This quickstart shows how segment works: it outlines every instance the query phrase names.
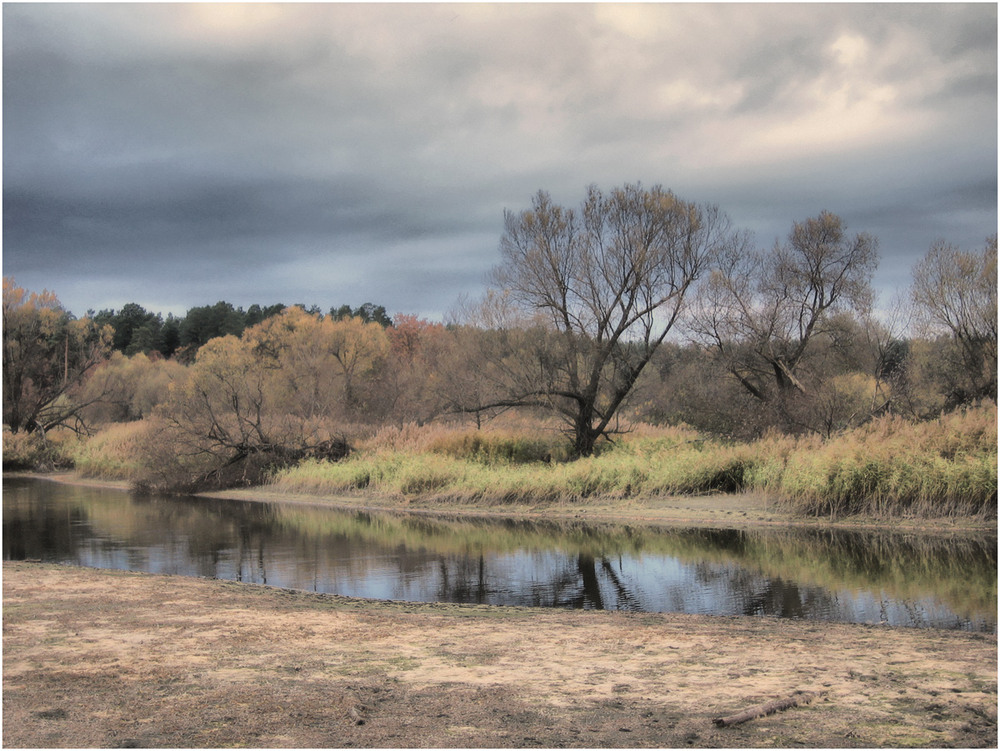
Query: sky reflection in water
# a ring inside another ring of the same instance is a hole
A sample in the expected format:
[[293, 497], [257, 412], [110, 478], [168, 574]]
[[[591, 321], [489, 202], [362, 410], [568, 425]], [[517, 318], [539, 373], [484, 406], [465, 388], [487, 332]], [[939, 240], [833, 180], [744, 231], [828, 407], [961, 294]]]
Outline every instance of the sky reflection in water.
[[340, 511], [307, 506], [168, 497], [137, 497], [124, 492], [17, 478], [4, 479], [3, 559], [36, 559], [87, 566], [218, 578], [368, 598], [549, 607], [785, 617], [996, 632], [996, 536], [956, 540], [935, 536], [820, 530], [731, 530], [679, 529], [437, 517]]

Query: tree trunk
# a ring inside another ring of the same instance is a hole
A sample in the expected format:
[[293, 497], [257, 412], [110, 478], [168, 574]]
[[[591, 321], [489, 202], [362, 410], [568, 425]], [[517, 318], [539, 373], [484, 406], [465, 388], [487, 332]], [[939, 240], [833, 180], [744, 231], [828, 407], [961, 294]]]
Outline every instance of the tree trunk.
[[793, 696], [753, 707], [738, 714], [723, 718], [713, 719], [714, 724], [720, 727], [725, 727], [738, 724], [797, 706], [801, 706], [809, 703], [815, 698], [815, 694], [808, 692], [798, 692]]
[[576, 456], [581, 457], [592, 456], [596, 442], [602, 432], [594, 429], [590, 420], [582, 415], [579, 415], [575, 421], [574, 428], [574, 449]]

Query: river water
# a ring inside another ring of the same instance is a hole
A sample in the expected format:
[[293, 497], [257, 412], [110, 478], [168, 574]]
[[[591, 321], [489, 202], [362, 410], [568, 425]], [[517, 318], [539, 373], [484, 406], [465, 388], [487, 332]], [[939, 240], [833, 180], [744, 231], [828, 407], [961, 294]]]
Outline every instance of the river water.
[[137, 496], [124, 491], [68, 485], [44, 480], [12, 477], [3, 481], [3, 560], [34, 559], [85, 566], [226, 579], [366, 598], [571, 608], [762, 616], [997, 632], [997, 536], [964, 537], [810, 529], [794, 530], [679, 529], [364, 512], [301, 505], [162, 496]]

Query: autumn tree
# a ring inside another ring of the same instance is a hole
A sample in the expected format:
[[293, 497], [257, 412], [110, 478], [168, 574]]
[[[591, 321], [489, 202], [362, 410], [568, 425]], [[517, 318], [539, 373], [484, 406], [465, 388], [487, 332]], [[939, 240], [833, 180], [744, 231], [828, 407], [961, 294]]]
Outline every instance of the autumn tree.
[[172, 388], [183, 382], [187, 374], [187, 368], [175, 360], [165, 359], [154, 352], [149, 356], [140, 352], [128, 358], [115, 350], [108, 360], [93, 368], [81, 384], [72, 394], [74, 399], [88, 406], [81, 410], [80, 414], [88, 426], [98, 426], [102, 424], [139, 420], [152, 415], [155, 408], [166, 401]]
[[269, 409], [278, 410], [305, 420], [330, 417], [341, 409], [343, 400], [343, 382], [338, 373], [339, 367], [329, 351], [329, 329], [333, 323], [296, 306], [292, 306], [246, 330], [243, 339], [260, 366], [270, 374], [268, 389]]
[[268, 469], [283, 466], [309, 456], [335, 458], [347, 451], [343, 424], [366, 413], [369, 394], [375, 387], [389, 347], [384, 327], [355, 318], [335, 320], [292, 306], [246, 330], [240, 338], [231, 335], [214, 338], [200, 347], [186, 377], [171, 389], [168, 399], [154, 413], [163, 428], [155, 445], [149, 447], [150, 486], [191, 489], [207, 486], [258, 482]]
[[516, 343], [524, 336], [520, 330], [486, 328], [468, 323], [448, 326], [446, 344], [437, 355], [438, 366], [433, 373], [427, 389], [434, 399], [438, 415], [473, 415], [477, 428], [481, 428], [484, 422], [520, 405], [509, 400], [510, 385], [524, 379], [524, 363], [521, 358], [524, 349]]
[[867, 233], [849, 234], [841, 218], [825, 210], [817, 217], [794, 223], [786, 243], [776, 243], [768, 252], [754, 248], [748, 238], [728, 247], [711, 275], [692, 319], [694, 337], [715, 354], [733, 378], [756, 400], [776, 410], [778, 415], [788, 419], [790, 405], [810, 396], [815, 387], [808, 376], [822, 374], [822, 367], [807, 375], [808, 356], [816, 350], [819, 342], [835, 340], [842, 321], [834, 314], [846, 312], [863, 313], [869, 309], [873, 294], [870, 282], [877, 264], [877, 239]]
[[997, 235], [989, 238], [982, 252], [966, 252], [942, 241], [935, 243], [913, 270], [912, 298], [918, 317], [928, 335], [943, 335], [950, 340], [951, 346], [943, 348], [942, 356], [947, 362], [947, 397], [951, 406], [982, 398], [997, 399]]
[[195, 490], [206, 486], [232, 484], [234, 471], [246, 482], [255, 481], [260, 461], [284, 460], [290, 448], [288, 441], [299, 441], [295, 425], [287, 416], [269, 408], [269, 372], [245, 340], [229, 335], [209, 340], [200, 348], [184, 382], [172, 391], [168, 402], [162, 405], [156, 416], [162, 424], [155, 441], [149, 443], [145, 464], [146, 474], [139, 483], [163, 489]]
[[369, 389], [377, 379], [378, 373], [389, 351], [389, 343], [383, 326], [375, 322], [365, 322], [361, 317], [351, 317], [329, 322], [326, 344], [343, 377], [345, 402], [354, 410], [363, 410], [371, 395]]
[[384, 329], [389, 345], [389, 360], [379, 381], [383, 415], [394, 417], [399, 424], [407, 422], [423, 423], [447, 411], [444, 406], [447, 402], [448, 380], [454, 364], [450, 356], [455, 347], [454, 332], [447, 330], [442, 324], [412, 315], [398, 313], [393, 318], [393, 326]]
[[468, 309], [461, 315], [467, 323], [446, 325], [406, 314], [395, 314], [392, 328], [385, 329], [390, 345], [391, 361], [381, 382], [385, 396], [391, 403], [385, 413], [399, 423], [412, 422], [419, 424], [435, 419], [472, 414], [480, 427], [484, 417], [508, 408], [492, 404], [505, 397], [496, 389], [495, 352], [489, 352], [489, 343], [497, 332], [470, 324]]
[[205, 488], [258, 483], [269, 468], [284, 466], [301, 458], [310, 450], [321, 451], [330, 446], [327, 436], [319, 435], [317, 422], [289, 412], [279, 406], [283, 396], [274, 379], [283, 375], [256, 353], [250, 340], [228, 336], [211, 339], [199, 349], [194, 363], [189, 366], [187, 377], [172, 390], [167, 401], [156, 410], [153, 420], [158, 426], [154, 439], [147, 441], [140, 484], [156, 489], [192, 491]]
[[17, 286], [12, 278], [4, 277], [3, 284], [3, 419], [12, 432], [27, 431], [44, 431], [72, 420], [86, 404], [67, 398], [70, 391], [79, 384], [91, 370], [108, 356], [111, 346], [112, 330], [106, 326], [98, 326], [89, 318], [76, 319], [63, 308], [55, 294], [49, 291], [29, 292]]
[[279, 315], [270, 318], [245, 332], [244, 337], [253, 347], [256, 355], [276, 373], [275, 394], [282, 393], [286, 396], [286, 410], [305, 416], [355, 416], [369, 407], [389, 350], [389, 343], [385, 329], [377, 323], [367, 323], [356, 317], [337, 319], [308, 312], [297, 306], [292, 306]]
[[614, 431], [616, 415], [645, 366], [678, 320], [691, 287], [730, 239], [728, 223], [716, 207], [695, 205], [658, 186], [648, 189], [633, 183], [606, 193], [592, 186], [579, 211], [557, 205], [545, 191], [537, 193], [529, 210], [505, 213], [505, 229], [500, 242], [502, 261], [492, 274], [496, 296], [533, 323], [514, 357], [524, 363], [521, 369], [506, 368], [508, 398], [496, 403], [538, 406], [558, 412], [568, 423], [577, 455], [591, 455], [598, 439]]

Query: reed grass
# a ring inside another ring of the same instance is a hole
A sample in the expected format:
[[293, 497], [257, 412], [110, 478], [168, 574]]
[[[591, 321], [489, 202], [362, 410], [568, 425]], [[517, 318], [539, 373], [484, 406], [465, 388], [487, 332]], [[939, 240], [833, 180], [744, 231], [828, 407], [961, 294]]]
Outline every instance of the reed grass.
[[991, 404], [973, 409], [962, 410], [929, 422], [910, 423], [898, 418], [884, 418], [807, 451], [792, 451], [775, 491], [795, 510], [803, 514], [840, 516], [855, 514], [882, 516], [903, 514], [930, 517], [961, 515], [997, 515], [997, 454], [996, 405]]
[[112, 480], [135, 480], [143, 468], [143, 447], [148, 438], [151, 427], [147, 421], [134, 421], [109, 425], [87, 440], [78, 442], [68, 453], [77, 471], [83, 476], [92, 478]]
[[774, 434], [745, 445], [705, 439], [682, 427], [659, 431], [649, 428], [618, 442], [600, 454], [566, 463], [558, 437], [526, 435], [508, 431], [492, 433], [456, 428], [405, 428], [382, 432], [356, 454], [338, 463], [310, 461], [278, 473], [274, 481], [276, 488], [292, 492], [327, 493], [366, 489], [408, 497], [446, 497], [461, 501], [490, 503], [539, 502], [577, 503], [593, 497], [626, 498], [658, 495], [755, 492], [766, 494], [793, 511], [805, 515], [922, 516], [997, 515], [997, 440], [995, 404], [986, 404], [918, 424], [890, 416], [824, 441], [815, 436], [797, 438]]
[[[941, 517], [967, 515], [995, 518], [997, 507], [997, 409], [990, 403], [919, 423], [888, 416], [828, 439], [771, 434], [749, 444], [705, 438], [684, 427], [662, 429], [646, 426], [609, 444], [597, 455], [569, 462], [569, 441], [552, 424], [510, 424], [481, 431], [462, 425], [402, 426], [382, 429], [358, 440], [350, 457], [336, 462], [311, 459], [277, 472], [270, 480], [276, 490], [324, 495], [363, 490], [396, 496], [446, 499], [475, 504], [583, 503], [592, 498], [625, 499], [668, 495], [755, 492], [798, 514], [839, 518], [852, 515]], [[63, 449], [84, 476], [135, 481], [149, 472], [150, 422], [112, 424], [86, 441], [67, 443]], [[5, 457], [18, 447], [5, 435]]]

